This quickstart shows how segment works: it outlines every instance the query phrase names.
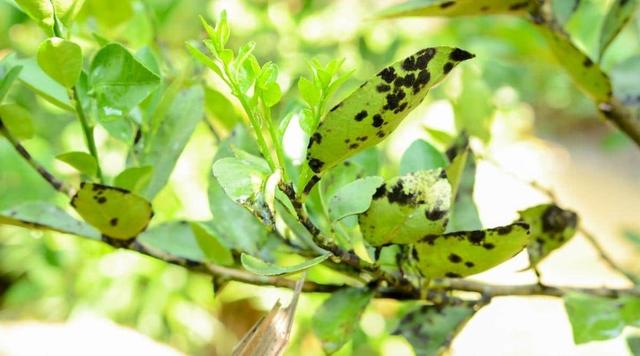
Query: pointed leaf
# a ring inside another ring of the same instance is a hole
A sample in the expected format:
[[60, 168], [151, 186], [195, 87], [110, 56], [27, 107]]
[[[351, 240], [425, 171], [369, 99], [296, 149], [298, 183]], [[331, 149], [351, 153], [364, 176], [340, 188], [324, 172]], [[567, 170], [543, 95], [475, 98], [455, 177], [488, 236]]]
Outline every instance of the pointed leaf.
[[71, 200], [71, 205], [85, 221], [98, 229], [104, 235], [110, 238], [122, 240], [128, 240], [136, 237], [146, 228], [153, 215], [151, 204], [143, 198], [123, 189], [92, 183], [83, 182], [79, 190]]
[[332, 253], [327, 253], [293, 266], [280, 266], [270, 263], [268, 263], [258, 258], [243, 253], [241, 256], [241, 261], [243, 266], [246, 270], [258, 275], [273, 276], [283, 275], [297, 273], [310, 268], [321, 263], [330, 257]]
[[5, 73], [0, 81], [0, 104], [8, 92], [15, 79], [17, 79], [22, 69], [22, 66], [15, 66], [10, 69]]
[[62, 85], [67, 88], [73, 87], [79, 79], [82, 68], [83, 60], [81, 47], [73, 42], [56, 37], [52, 37], [42, 42], [38, 50], [37, 59], [39, 65], [45, 73]]
[[55, 158], [66, 163], [73, 167], [80, 172], [87, 175], [92, 177], [95, 176], [97, 169], [97, 164], [95, 158], [89, 154], [85, 152], [73, 151], [75, 152], [68, 152], [59, 155]]
[[455, 232], [442, 235], [436, 235], [426, 236], [415, 244], [415, 256], [417, 260], [418, 267], [423, 275], [430, 278], [438, 278], [443, 277], [458, 278], [482, 272], [500, 264], [511, 258], [527, 246], [529, 238], [529, 226], [522, 222], [516, 222], [512, 224], [485, 230]]
[[624, 327], [624, 322], [619, 309], [617, 300], [576, 293], [569, 293], [564, 298], [565, 308], [571, 324], [573, 332], [573, 339], [576, 344], [582, 344], [591, 341], [605, 340], [613, 338], [621, 334]]
[[150, 181], [153, 170], [153, 166], [144, 166], [140, 167], [130, 167], [121, 172], [114, 180], [114, 186], [122, 188], [137, 193], [141, 192], [147, 185]]
[[600, 37], [600, 58], [603, 55], [609, 46], [632, 17], [639, 1], [635, 0], [614, 0], [605, 18]]
[[400, 175], [416, 172], [422, 170], [428, 170], [438, 168], [443, 168], [447, 166], [447, 163], [444, 155], [428, 142], [423, 140], [416, 140], [407, 148], [402, 157], [400, 165]]
[[411, 16], [465, 16], [476, 15], [507, 14], [520, 15], [525, 14], [535, 1], [531, 0], [412, 0], [401, 4], [390, 7], [379, 14], [380, 17], [385, 17], [389, 18]]
[[329, 214], [333, 222], [348, 216], [358, 214], [367, 210], [371, 203], [373, 195], [383, 182], [383, 177], [366, 177], [352, 182], [342, 187], [333, 195], [329, 201]]
[[18, 226], [33, 229], [51, 230], [63, 233], [85, 237], [96, 240], [100, 238], [100, 233], [91, 226], [81, 221], [76, 220], [60, 208], [51, 204], [43, 202], [31, 202], [0, 212], [0, 224], [5, 224]]

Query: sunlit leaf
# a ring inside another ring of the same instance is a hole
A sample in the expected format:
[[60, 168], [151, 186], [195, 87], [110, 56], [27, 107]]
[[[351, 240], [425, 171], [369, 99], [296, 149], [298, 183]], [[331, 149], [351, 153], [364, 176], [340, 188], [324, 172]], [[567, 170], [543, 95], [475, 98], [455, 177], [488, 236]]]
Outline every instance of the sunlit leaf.
[[190, 224], [185, 221], [179, 221], [160, 224], [154, 226], [140, 234], [136, 240], [136, 242], [141, 244], [147, 248], [157, 251], [193, 261], [202, 262], [207, 262], [207, 258], [202, 250], [199, 246]]
[[534, 3], [536, 1], [528, 0], [411, 0], [404, 3], [393, 6], [385, 10], [377, 15], [384, 17], [427, 16], [459, 16], [478, 15], [501, 14], [511, 14], [518, 15], [525, 14]]
[[416, 140], [407, 148], [402, 157], [400, 165], [400, 175], [416, 172], [422, 170], [428, 170], [438, 168], [443, 168], [447, 166], [447, 163], [444, 155], [428, 142], [423, 140]]
[[631, 19], [639, 1], [635, 0], [614, 0], [605, 18], [600, 37], [600, 58], [604, 54], [607, 49], [627, 23]]
[[4, 104], [0, 105], [0, 117], [4, 125], [13, 136], [18, 139], [28, 139], [34, 137], [34, 128], [30, 113], [26, 109], [19, 105], [14, 103], [9, 104]]
[[241, 256], [241, 261], [244, 268], [249, 271], [256, 274], [261, 275], [271, 276], [291, 274], [300, 272], [310, 268], [324, 261], [331, 256], [331, 253], [327, 253], [293, 266], [281, 266], [271, 263], [266, 262], [258, 258], [243, 253]]
[[114, 178], [114, 186], [129, 190], [133, 192], [138, 193], [142, 192], [149, 182], [153, 171], [153, 166], [143, 166], [141, 167], [130, 167], [124, 170], [120, 173]]
[[391, 179], [379, 187], [373, 196], [373, 200], [369, 209], [359, 216], [359, 223], [364, 239], [374, 246], [384, 245], [390, 243], [406, 244], [415, 242], [426, 235], [437, 234], [444, 232], [449, 211], [451, 198], [451, 188], [444, 170], [440, 168], [435, 170], [425, 171], [420, 171]]
[[432, 278], [446, 277], [457, 278], [479, 273], [498, 265], [508, 260], [525, 248], [529, 240], [529, 226], [521, 221], [509, 225], [483, 230], [454, 232], [441, 235], [425, 236], [414, 245], [415, 252], [414, 256], [417, 260], [418, 267], [423, 275]]
[[76, 220], [60, 208], [51, 204], [43, 202], [29, 202], [0, 212], [0, 224], [5, 224], [23, 227], [30, 229], [36, 229], [49, 230], [85, 237], [92, 239], [100, 239], [100, 233], [91, 226], [81, 221]]
[[80, 172], [89, 176], [95, 176], [97, 169], [97, 162], [93, 156], [85, 152], [74, 151], [72, 152], [68, 152], [59, 155], [55, 158], [66, 163], [73, 167]]
[[104, 235], [110, 238], [122, 240], [128, 240], [137, 236], [145, 230], [153, 215], [151, 204], [143, 198], [126, 190], [94, 183], [81, 183], [80, 189], [71, 200], [71, 205], [85, 221], [98, 229]]
[[613, 338], [620, 335], [624, 327], [624, 321], [621, 315], [617, 300], [576, 293], [569, 293], [564, 298], [565, 308], [571, 324], [573, 332], [573, 339], [576, 344], [582, 344], [590, 341], [605, 340]]
[[65, 40], [61, 38], [55, 37], [43, 41], [38, 49], [37, 58], [38, 63], [45, 73], [62, 85], [67, 88], [73, 87], [79, 79], [83, 64], [82, 51], [79, 45], [71, 41]]
[[329, 201], [329, 213], [332, 220], [336, 221], [348, 216], [358, 214], [367, 210], [371, 203], [373, 195], [383, 182], [383, 177], [365, 177], [354, 181], [342, 187], [333, 195]]
[[208, 116], [213, 125], [217, 125], [221, 126], [228, 131], [231, 131], [237, 124], [242, 122], [242, 116], [235, 107], [235, 105], [223, 94], [211, 88], [205, 88], [205, 109]]
[[309, 192], [313, 185], [324, 172], [351, 156], [379, 143], [391, 133], [413, 109], [420, 104], [430, 89], [444, 79], [449, 72], [459, 63], [474, 57], [472, 53], [456, 48], [442, 47], [424, 49], [385, 68], [331, 110], [326, 116], [312, 135], [308, 147], [306, 160], [301, 173], [300, 186], [305, 194]]
[[346, 288], [333, 293], [320, 307], [313, 316], [312, 322], [313, 330], [322, 342], [323, 349], [330, 354], [338, 350], [351, 339], [353, 333], [360, 320], [361, 316], [372, 298], [372, 293], [366, 289]]

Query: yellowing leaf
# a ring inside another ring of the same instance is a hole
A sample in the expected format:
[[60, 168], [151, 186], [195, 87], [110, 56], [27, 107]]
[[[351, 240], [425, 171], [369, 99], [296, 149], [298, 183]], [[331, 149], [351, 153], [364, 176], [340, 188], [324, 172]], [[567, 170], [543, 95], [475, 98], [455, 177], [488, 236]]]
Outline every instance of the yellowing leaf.
[[368, 210], [359, 216], [359, 223], [364, 239], [374, 246], [380, 246], [390, 243], [407, 244], [415, 242], [426, 235], [439, 234], [445, 231], [451, 199], [451, 187], [448, 182], [444, 169], [434, 169], [436, 170], [414, 172], [404, 176], [394, 178], [379, 187], [373, 196], [373, 200]]
[[145, 230], [153, 215], [151, 204], [143, 198], [123, 189], [92, 183], [82, 183], [80, 189], [71, 200], [71, 205], [85, 221], [98, 229], [105, 237], [121, 240], [128, 240], [134, 238]]
[[489, 269], [509, 259], [526, 247], [529, 239], [529, 225], [523, 222], [516, 222], [512, 224], [485, 230], [455, 232], [442, 235], [433, 235], [424, 237], [414, 245], [414, 256], [417, 260], [417, 266], [423, 275], [430, 278], [448, 277], [457, 278], [479, 273]]
[[524, 14], [535, 1], [531, 0], [412, 0], [389, 8], [380, 13], [379, 16], [389, 18], [411, 16], [446, 16], [450, 17], [457, 16], [500, 14]]
[[307, 153], [306, 161], [302, 169], [300, 184], [304, 194], [308, 193], [324, 172], [353, 155], [379, 143], [390, 134], [411, 111], [420, 104], [430, 89], [444, 79], [447, 74], [460, 62], [475, 57], [470, 53], [459, 48], [443, 47], [424, 49], [382, 70], [339, 104], [332, 108], [311, 136]]

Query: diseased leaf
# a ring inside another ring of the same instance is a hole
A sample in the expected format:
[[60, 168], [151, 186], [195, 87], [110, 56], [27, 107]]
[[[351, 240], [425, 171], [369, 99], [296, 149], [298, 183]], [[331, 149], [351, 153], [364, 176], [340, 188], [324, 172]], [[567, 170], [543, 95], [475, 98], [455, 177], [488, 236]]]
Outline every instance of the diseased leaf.
[[126, 190], [94, 183], [83, 182], [79, 190], [71, 200], [71, 205], [85, 221], [98, 229], [104, 236], [119, 240], [128, 240], [136, 237], [146, 228], [153, 215], [151, 204], [143, 198]]
[[441, 355], [449, 346], [455, 336], [473, 316], [478, 309], [476, 302], [465, 302], [458, 305], [424, 305], [410, 311], [403, 316], [393, 334], [404, 336], [413, 347], [417, 356], [422, 356]]
[[34, 137], [34, 128], [30, 113], [20, 105], [13, 103], [5, 104], [0, 105], [0, 119], [9, 132], [17, 139], [28, 139]]
[[102, 113], [119, 112], [126, 114], [148, 96], [160, 83], [160, 78], [141, 63], [120, 44], [112, 43], [99, 50], [92, 61], [89, 77], [92, 88]]
[[600, 48], [599, 52], [601, 58], [609, 46], [632, 17], [634, 12], [637, 7], [638, 1], [636, 0], [614, 0], [604, 20], [604, 22], [600, 36]]
[[76, 43], [56, 37], [43, 41], [38, 49], [37, 58], [38, 63], [45, 73], [62, 85], [67, 88], [73, 87], [79, 79], [82, 68], [83, 61], [81, 48]]
[[359, 223], [364, 239], [374, 246], [385, 245], [389, 243], [410, 244], [427, 235], [444, 233], [449, 212], [451, 197], [451, 188], [444, 170], [439, 168], [428, 171], [420, 171], [392, 179], [379, 187], [373, 196], [373, 201], [369, 209], [359, 216]]
[[59, 155], [55, 158], [66, 163], [73, 167], [80, 172], [87, 175], [92, 177], [96, 175], [97, 168], [97, 164], [95, 158], [91, 155], [85, 152], [74, 151], [72, 152], [68, 152]]
[[241, 256], [241, 261], [243, 266], [246, 270], [258, 275], [273, 276], [283, 275], [297, 273], [303, 271], [323, 262], [331, 256], [331, 253], [327, 253], [293, 266], [280, 266], [266, 262], [260, 259], [244, 253]]
[[191, 226], [195, 239], [207, 260], [216, 264], [228, 266], [233, 264], [234, 262], [233, 256], [230, 250], [223, 244], [212, 230], [205, 224], [192, 222]]
[[97, 240], [100, 238], [100, 233], [91, 226], [81, 221], [76, 220], [60, 208], [51, 204], [43, 202], [29, 202], [0, 212], [0, 224], [5, 224], [23, 227], [30, 229], [35, 229], [50, 230], [79, 236]]
[[617, 300], [576, 293], [565, 294], [564, 301], [565, 307], [573, 332], [573, 339], [576, 344], [582, 344], [591, 341], [605, 340], [613, 338], [621, 334], [624, 327], [624, 321], [621, 315]]
[[400, 175], [416, 172], [422, 170], [427, 170], [446, 167], [447, 163], [444, 155], [428, 142], [420, 139], [415, 141], [414, 141], [404, 153], [401, 160], [400, 167]]
[[15, 79], [17, 79], [22, 69], [22, 66], [14, 66], [5, 73], [0, 81], [0, 105], [8, 92]]
[[333, 195], [329, 201], [329, 214], [333, 222], [348, 216], [358, 214], [367, 210], [371, 203], [373, 194], [383, 182], [383, 177], [366, 177], [354, 181], [342, 187]]
[[611, 98], [612, 92], [611, 84], [607, 75], [601, 70], [600, 66], [591, 59], [572, 43], [571, 39], [563, 32], [558, 29], [553, 29], [546, 25], [538, 24], [537, 28], [546, 40], [546, 41], [558, 62], [572, 78], [578, 87], [595, 100], [599, 102], [607, 102]]
[[368, 289], [344, 288], [334, 293], [321, 305], [312, 318], [312, 324], [315, 334], [320, 338], [324, 351], [330, 354], [338, 350], [351, 339], [353, 333], [360, 320], [361, 316], [372, 298], [372, 294]]
[[435, 235], [425, 236], [414, 245], [414, 256], [417, 260], [417, 266], [423, 275], [430, 278], [438, 278], [442, 277], [459, 278], [482, 272], [500, 264], [511, 258], [527, 246], [529, 238], [529, 226], [521, 221], [509, 225], [483, 230], [454, 232], [441, 235]]
[[530, 237], [531, 241], [527, 247], [531, 267], [535, 267], [543, 259], [553, 251], [561, 247], [572, 238], [575, 234], [578, 221], [578, 217], [574, 212], [562, 209], [553, 204], [543, 204], [532, 207], [520, 212], [520, 216], [521, 220], [529, 224], [531, 233]]
[[114, 186], [122, 188], [133, 192], [138, 193], [142, 192], [149, 182], [153, 171], [153, 166], [142, 166], [140, 167], [130, 167], [124, 170], [120, 173], [114, 179]]
[[519, 15], [526, 14], [530, 7], [536, 2], [532, 0], [411, 0], [404, 3], [393, 6], [377, 14], [381, 17], [393, 18], [395, 17], [418, 16], [445, 16], [449, 17], [458, 16], [486, 15], [495, 14], [510, 14]]
[[303, 194], [307, 194], [322, 174], [344, 160], [362, 151], [379, 143], [392, 132], [409, 113], [422, 102], [429, 89], [439, 83], [459, 63], [474, 57], [474, 55], [459, 48], [437, 47], [424, 49], [385, 68], [331, 110], [311, 136], [307, 151], [307, 157], [301, 173], [300, 186]]
[[469, 151], [458, 189], [453, 206], [449, 215], [449, 222], [447, 226], [446, 232], [477, 230], [481, 229], [482, 227], [477, 207], [473, 198], [474, 192], [476, 169], [476, 161], [473, 152]]

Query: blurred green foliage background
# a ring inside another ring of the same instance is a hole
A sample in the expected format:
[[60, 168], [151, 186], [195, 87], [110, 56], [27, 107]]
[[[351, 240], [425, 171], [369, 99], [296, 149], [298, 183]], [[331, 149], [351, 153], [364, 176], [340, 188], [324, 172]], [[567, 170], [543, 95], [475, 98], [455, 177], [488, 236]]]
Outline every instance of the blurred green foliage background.
[[[161, 71], [170, 79], [195, 64], [185, 49], [185, 42], [203, 37], [198, 15], [210, 19], [226, 8], [233, 33], [228, 47], [235, 48], [250, 40], [257, 42], [255, 54], [261, 62], [272, 61], [280, 65], [280, 83], [286, 98], [276, 109], [281, 117], [299, 103], [296, 86], [297, 78], [308, 73], [307, 61], [315, 57], [323, 63], [334, 58], [346, 58], [343, 68], [357, 70], [338, 96], [348, 93], [383, 65], [426, 46], [449, 45], [464, 48], [478, 55], [472, 63], [457, 70], [453, 78], [432, 92], [415, 116], [423, 115], [431, 102], [443, 100], [454, 104], [456, 127], [465, 127], [484, 142], [531, 136], [553, 137], [595, 130], [602, 150], [624, 150], [632, 144], [622, 135], [606, 127], [597, 116], [593, 103], [576, 89], [529, 22], [510, 17], [380, 20], [374, 18], [375, 11], [391, 5], [393, 1], [361, 0], [188, 0], [86, 0], [71, 31], [75, 41], [81, 45], [87, 59], [99, 48], [97, 37], [120, 42], [133, 52], [150, 50], [159, 60]], [[116, 251], [101, 244], [51, 233], [34, 232], [0, 225], [0, 321], [30, 319], [61, 321], [87, 313], [102, 315], [190, 354], [226, 353], [235, 342], [280, 294], [265, 287], [258, 296], [253, 288], [232, 284], [215, 299], [210, 279], [130, 252]], [[154, 199], [159, 222], [174, 219], [204, 219], [209, 217], [205, 187], [217, 141], [202, 122], [189, 143], [168, 186]], [[53, 158], [59, 153], [84, 147], [77, 119], [35, 96], [29, 88], [17, 84], [10, 93], [10, 99], [31, 111], [37, 136], [25, 143], [35, 157], [47, 167], [73, 182], [79, 179], [71, 169]], [[35, 199], [63, 203], [60, 198], [15, 152], [7, 142], [0, 139], [0, 210]], [[0, 59], [14, 52], [21, 57], [33, 57], [46, 34], [8, 0], [0, 1]], [[397, 346], [407, 351], [408, 345], [398, 337], [381, 336], [393, 327], [393, 313], [402, 306], [378, 300], [366, 315], [354, 343], [354, 354], [378, 354]], [[625, 81], [640, 80], [640, 72], [632, 64], [640, 59], [640, 18], [627, 26], [601, 62], [604, 69]], [[595, 57], [602, 18], [610, 1], [585, 0], [564, 25], [582, 49]], [[324, 297], [312, 296], [303, 298], [290, 354], [321, 352], [310, 331], [310, 317]], [[115, 175], [124, 167], [126, 145], [102, 131], [97, 134], [106, 175]], [[221, 100], [209, 75], [198, 67], [211, 85], [206, 94], [206, 113], [211, 122], [236, 114], [232, 109], [221, 113]], [[389, 152], [389, 161], [397, 163], [401, 153]]]

